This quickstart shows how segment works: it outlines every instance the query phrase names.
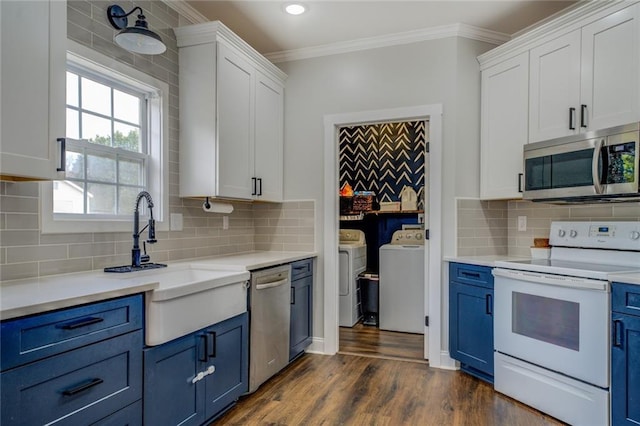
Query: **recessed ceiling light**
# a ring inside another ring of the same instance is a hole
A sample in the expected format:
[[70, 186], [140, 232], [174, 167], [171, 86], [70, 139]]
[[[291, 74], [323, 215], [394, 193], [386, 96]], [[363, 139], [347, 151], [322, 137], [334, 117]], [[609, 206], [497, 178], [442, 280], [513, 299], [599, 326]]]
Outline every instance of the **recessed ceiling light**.
[[297, 3], [292, 3], [285, 5], [285, 11], [290, 14], [293, 15], [299, 15], [304, 13], [307, 9], [303, 4]]

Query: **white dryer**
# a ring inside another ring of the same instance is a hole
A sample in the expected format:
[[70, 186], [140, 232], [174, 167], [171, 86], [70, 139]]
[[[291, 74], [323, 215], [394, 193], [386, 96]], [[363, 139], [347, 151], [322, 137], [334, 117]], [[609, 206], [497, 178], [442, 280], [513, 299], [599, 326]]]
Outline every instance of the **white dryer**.
[[424, 260], [424, 232], [420, 230], [402, 230], [394, 232], [391, 242], [379, 248], [379, 329], [423, 334], [425, 321], [424, 294], [425, 281]]
[[360, 230], [346, 229], [340, 229], [339, 234], [339, 326], [352, 327], [358, 322], [360, 315], [357, 281], [358, 275], [365, 271], [367, 262], [366, 253], [366, 241], [364, 232]]

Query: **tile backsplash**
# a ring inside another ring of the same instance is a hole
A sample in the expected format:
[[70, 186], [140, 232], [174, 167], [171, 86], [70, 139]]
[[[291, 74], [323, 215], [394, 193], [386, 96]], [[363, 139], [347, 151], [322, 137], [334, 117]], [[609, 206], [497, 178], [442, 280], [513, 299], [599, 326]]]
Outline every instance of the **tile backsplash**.
[[[170, 207], [171, 212], [183, 213], [183, 231], [157, 231], [158, 243], [146, 246], [153, 262], [160, 262], [237, 253], [256, 250], [299, 251], [313, 251], [315, 246], [314, 237], [314, 201], [293, 201], [277, 204], [233, 203], [234, 211], [229, 215], [229, 229], [223, 229], [222, 222], [224, 214], [204, 213], [201, 200], [175, 198]], [[39, 184], [32, 182], [0, 182], [0, 281], [90, 270], [130, 263], [132, 243], [131, 233], [91, 233], [45, 234], [40, 233], [38, 206], [39, 198]]]
[[[142, 6], [150, 28], [160, 34], [168, 49], [163, 55], [147, 56], [130, 53], [117, 46], [113, 41], [114, 30], [109, 25], [106, 18], [106, 9], [113, 2], [101, 1], [72, 0], [67, 2], [67, 37], [169, 84], [168, 138], [169, 150], [169, 213], [182, 213], [184, 230], [157, 232], [158, 243], [147, 247], [153, 261], [161, 262], [250, 251], [256, 249], [304, 251], [314, 250], [314, 201], [267, 204], [233, 203], [234, 211], [229, 215], [229, 229], [222, 228], [222, 214], [205, 213], [202, 209], [202, 200], [181, 199], [178, 195], [179, 171], [178, 48], [172, 28], [190, 23], [188, 19], [160, 1], [146, 1]], [[131, 232], [108, 233], [41, 234], [39, 221], [40, 184], [33, 182], [0, 182], [0, 281], [98, 269], [108, 266], [130, 263], [132, 240]], [[133, 3], [120, 4], [128, 11]]]
[[[533, 244], [533, 238], [548, 238], [552, 221], [596, 221], [600, 220], [613, 221], [640, 221], [640, 203], [599, 204], [569, 205], [554, 205], [521, 201], [508, 201], [508, 236], [509, 255], [516, 256], [530, 256], [530, 248]], [[527, 221], [527, 231], [518, 231], [517, 225], [519, 216], [525, 216]]]
[[[529, 257], [534, 238], [548, 238], [552, 221], [596, 221], [600, 220], [617, 221], [640, 221], [640, 203], [565, 205], [555, 205], [522, 201], [483, 201], [475, 199], [457, 199], [457, 256], [505, 254], [516, 256]], [[518, 219], [521, 215], [526, 217], [526, 231], [518, 231]]]

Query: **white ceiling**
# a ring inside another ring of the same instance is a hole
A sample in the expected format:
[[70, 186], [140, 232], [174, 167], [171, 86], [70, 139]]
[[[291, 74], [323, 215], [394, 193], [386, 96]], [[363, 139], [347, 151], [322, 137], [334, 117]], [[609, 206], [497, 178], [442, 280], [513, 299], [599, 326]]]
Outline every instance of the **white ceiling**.
[[256, 1], [242, 0], [229, 1], [205, 0], [192, 0], [187, 3], [210, 20], [219, 20], [262, 54], [273, 53], [326, 45], [366, 38], [400, 33], [451, 24], [460, 23], [511, 35], [575, 3], [575, 1], [553, 0], [549, 1], [535, 0], [513, 0], [491, 1], [478, 0], [464, 1], [451, 0], [435, 1], [418, 0], [408, 1], [394, 0], [380, 1], [334, 1], [326, 0], [302, 1], [309, 9], [307, 13], [299, 16], [288, 15], [283, 10], [283, 6], [291, 1], [260, 0]]

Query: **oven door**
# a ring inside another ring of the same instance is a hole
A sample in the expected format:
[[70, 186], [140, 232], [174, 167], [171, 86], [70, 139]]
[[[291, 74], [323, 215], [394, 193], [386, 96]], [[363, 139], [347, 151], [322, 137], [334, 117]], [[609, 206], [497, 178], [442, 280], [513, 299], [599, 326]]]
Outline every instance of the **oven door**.
[[494, 329], [495, 349], [500, 352], [603, 388], [609, 388], [609, 360], [608, 341], [609, 319], [609, 283], [604, 281], [495, 268], [493, 272], [495, 279]]

